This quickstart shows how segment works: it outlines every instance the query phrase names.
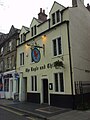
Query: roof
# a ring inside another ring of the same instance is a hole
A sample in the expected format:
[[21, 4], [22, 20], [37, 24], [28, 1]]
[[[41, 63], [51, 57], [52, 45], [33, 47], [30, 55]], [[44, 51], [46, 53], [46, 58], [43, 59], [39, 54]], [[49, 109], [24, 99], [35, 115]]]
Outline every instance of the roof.
[[25, 26], [21, 26], [24, 27], [25, 30], [28, 31], [29, 31], [29, 28]]
[[66, 7], [62, 5], [55, 1], [54, 2], [51, 9], [49, 13], [51, 12], [55, 4], [57, 4], [65, 8]]

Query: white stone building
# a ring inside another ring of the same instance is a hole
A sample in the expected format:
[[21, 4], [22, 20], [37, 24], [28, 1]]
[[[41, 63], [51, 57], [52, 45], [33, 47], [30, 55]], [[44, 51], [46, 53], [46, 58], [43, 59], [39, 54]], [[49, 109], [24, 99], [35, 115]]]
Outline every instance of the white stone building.
[[[76, 107], [79, 102], [81, 102], [79, 98], [81, 98], [82, 92], [81, 87], [83, 90], [83, 94], [86, 95], [86, 98], [90, 97], [89, 91], [90, 73], [90, 58], [89, 54], [90, 54], [89, 48], [90, 44], [90, 33], [89, 35], [90, 27], [90, 13], [84, 5], [84, 0], [73, 0], [73, 7], [70, 7], [66, 8], [60, 4], [56, 2], [55, 1], [49, 13], [49, 19], [47, 19], [47, 15], [45, 14], [45, 10], [40, 9], [40, 13], [38, 15], [38, 19], [34, 18], [33, 19], [30, 25], [30, 27], [29, 31], [25, 32], [25, 30], [21, 30], [26, 37], [25, 41], [21, 40], [21, 34], [20, 37], [19, 43], [17, 46], [17, 71], [20, 75], [20, 83], [19, 100], [22, 101], [26, 100], [31, 102], [40, 103], [46, 103], [50, 105], [58, 106], [63, 107], [68, 107], [72, 108]], [[85, 85], [84, 89], [83, 85]], [[78, 95], [79, 97], [76, 96]]]

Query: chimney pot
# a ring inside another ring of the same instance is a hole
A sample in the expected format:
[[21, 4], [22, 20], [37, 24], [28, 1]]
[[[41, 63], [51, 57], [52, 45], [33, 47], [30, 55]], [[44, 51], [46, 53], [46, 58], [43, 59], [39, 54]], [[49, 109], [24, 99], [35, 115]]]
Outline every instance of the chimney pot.
[[44, 15], [45, 14], [45, 10], [43, 10]]
[[42, 8], [40, 8], [40, 13], [42, 13]]
[[89, 6], [89, 3], [86, 5]]

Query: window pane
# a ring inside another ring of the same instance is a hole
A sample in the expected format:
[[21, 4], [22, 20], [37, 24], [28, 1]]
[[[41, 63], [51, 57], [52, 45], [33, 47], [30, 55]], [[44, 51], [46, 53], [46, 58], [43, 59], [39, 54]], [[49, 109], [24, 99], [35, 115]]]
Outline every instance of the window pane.
[[37, 91], [37, 77], [35, 75], [35, 91]]
[[60, 14], [59, 9], [56, 13], [56, 18], [58, 23], [60, 20]]
[[61, 46], [61, 38], [56, 39], [58, 40], [58, 54], [60, 55], [62, 53]]
[[27, 40], [26, 39], [26, 34], [23, 34], [23, 41]]
[[6, 79], [4, 79], [4, 91], [6, 91]]
[[54, 26], [55, 22], [55, 13], [53, 13], [52, 16], [52, 23]]
[[60, 80], [60, 91], [63, 92], [64, 92], [64, 84], [63, 77], [63, 73], [61, 73], [59, 74]]
[[36, 35], [36, 24], [34, 27], [34, 35]]
[[58, 92], [58, 74], [57, 73], [53, 75], [56, 75], [54, 76], [55, 78], [55, 91]]
[[55, 57], [57, 55], [57, 51], [56, 40], [53, 40], [53, 53]]
[[21, 44], [23, 40], [23, 35], [21, 33]]
[[21, 53], [20, 56], [20, 65], [24, 65], [24, 53]]
[[31, 89], [33, 92], [34, 88], [34, 80], [32, 75], [31, 77]]
[[31, 36], [33, 36], [33, 26], [31, 29]]
[[22, 53], [22, 65], [24, 65], [24, 53]]
[[20, 65], [22, 65], [22, 54], [20, 54]]

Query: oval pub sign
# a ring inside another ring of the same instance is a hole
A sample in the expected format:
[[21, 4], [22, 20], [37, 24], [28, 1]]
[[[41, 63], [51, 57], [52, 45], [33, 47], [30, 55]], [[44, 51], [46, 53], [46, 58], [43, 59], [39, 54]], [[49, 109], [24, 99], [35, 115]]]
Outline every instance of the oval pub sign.
[[36, 48], [34, 48], [31, 53], [32, 59], [34, 62], [39, 62], [40, 60], [41, 54], [40, 56], [40, 51]]

